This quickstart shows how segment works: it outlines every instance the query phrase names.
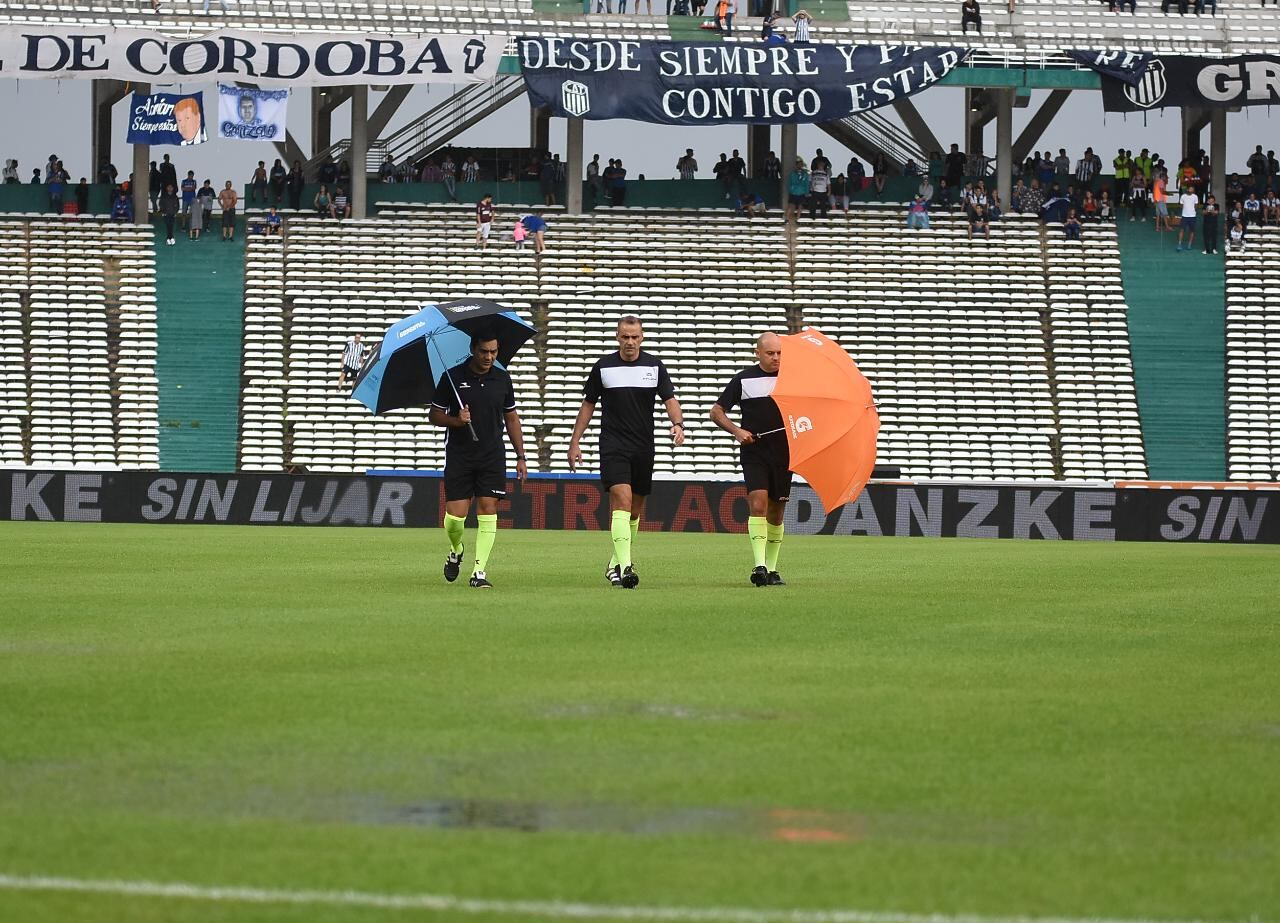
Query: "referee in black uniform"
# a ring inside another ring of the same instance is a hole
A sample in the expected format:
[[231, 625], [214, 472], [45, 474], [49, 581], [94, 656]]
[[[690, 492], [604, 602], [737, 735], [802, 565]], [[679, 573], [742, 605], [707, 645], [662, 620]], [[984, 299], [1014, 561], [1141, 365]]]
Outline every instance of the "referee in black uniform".
[[[710, 418], [714, 423], [734, 436], [740, 446], [740, 460], [746, 485], [749, 509], [748, 530], [755, 564], [749, 577], [756, 587], [785, 585], [776, 568], [784, 531], [783, 518], [793, 476], [789, 468], [789, 449], [780, 412], [771, 396], [776, 383], [781, 357], [781, 340], [775, 333], [767, 332], [758, 337], [755, 352], [758, 364], [735, 374], [711, 409]], [[742, 409], [742, 426], [735, 425], [726, 413], [739, 403]]]
[[592, 417], [597, 403], [603, 403], [600, 439], [600, 478], [610, 495], [611, 533], [614, 552], [605, 575], [611, 584], [632, 590], [640, 581], [632, 562], [632, 544], [637, 534], [645, 501], [651, 490], [655, 451], [653, 411], [656, 397], [662, 400], [671, 423], [671, 438], [677, 447], [685, 442], [682, 415], [668, 371], [659, 359], [641, 350], [643, 331], [639, 318], [628, 315], [620, 319], [617, 329], [618, 351], [596, 361], [586, 382], [583, 401], [574, 426], [568, 454], [571, 471], [582, 463], [580, 441]]
[[512, 381], [507, 371], [494, 365], [500, 347], [497, 338], [480, 333], [471, 339], [471, 358], [439, 379], [429, 414], [430, 423], [447, 428], [444, 479], [446, 501], [443, 525], [451, 546], [444, 565], [444, 578], [451, 583], [458, 578], [464, 555], [463, 532], [473, 497], [477, 506], [477, 529], [475, 561], [469, 585], [474, 588], [492, 588], [485, 569], [496, 538], [498, 501], [506, 495], [506, 458], [504, 428], [516, 450], [517, 476], [522, 482], [527, 476], [526, 459]]

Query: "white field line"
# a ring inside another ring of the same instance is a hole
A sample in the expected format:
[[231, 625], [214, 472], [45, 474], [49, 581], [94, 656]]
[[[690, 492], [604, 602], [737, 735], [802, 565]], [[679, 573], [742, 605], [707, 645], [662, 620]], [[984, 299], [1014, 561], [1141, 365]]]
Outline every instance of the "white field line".
[[428, 894], [395, 895], [356, 891], [291, 890], [118, 880], [99, 880], [0, 874], [0, 890], [98, 894], [211, 902], [368, 908], [536, 917], [553, 919], [665, 921], [715, 923], [1209, 923], [1197, 921], [1011, 916], [989, 916], [973, 914], [920, 914], [864, 911], [845, 909], [817, 910], [760, 909], [721, 907], [638, 906], [527, 900], [477, 899]]

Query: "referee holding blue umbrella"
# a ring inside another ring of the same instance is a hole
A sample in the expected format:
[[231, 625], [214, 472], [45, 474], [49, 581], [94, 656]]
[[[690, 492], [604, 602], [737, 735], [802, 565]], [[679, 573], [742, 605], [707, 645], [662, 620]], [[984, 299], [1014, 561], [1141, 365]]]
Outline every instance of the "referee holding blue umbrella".
[[494, 365], [499, 351], [499, 339], [484, 332], [471, 336], [471, 359], [447, 371], [438, 381], [429, 415], [430, 423], [447, 428], [444, 481], [446, 502], [443, 525], [451, 546], [444, 565], [444, 578], [451, 583], [459, 577], [465, 551], [462, 541], [466, 519], [474, 498], [477, 509], [477, 532], [473, 572], [468, 583], [471, 588], [492, 588], [485, 569], [496, 539], [498, 501], [506, 495], [506, 461], [504, 433], [510, 436], [516, 454], [518, 478], [522, 481], [527, 477], [526, 459], [512, 381], [507, 371]]
[[391, 326], [361, 370], [351, 395], [375, 413], [429, 404], [429, 421], [447, 429], [445, 478], [446, 500], [443, 524], [451, 546], [444, 567], [445, 580], [453, 582], [459, 577], [464, 556], [463, 529], [472, 501], [476, 500], [478, 529], [474, 569], [468, 585], [474, 588], [492, 588], [485, 569], [496, 538], [498, 501], [505, 496], [506, 474], [505, 435], [509, 435], [517, 455], [517, 476], [522, 480], [528, 475], [523, 440], [511, 379], [505, 367], [535, 332], [517, 313], [495, 302], [479, 298], [428, 305]]

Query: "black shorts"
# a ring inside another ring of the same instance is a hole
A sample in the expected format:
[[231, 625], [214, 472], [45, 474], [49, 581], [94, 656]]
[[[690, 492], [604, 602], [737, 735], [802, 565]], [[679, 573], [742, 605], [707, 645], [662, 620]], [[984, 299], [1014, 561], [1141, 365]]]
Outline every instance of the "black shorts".
[[360, 370], [359, 368], [344, 365], [343, 370], [345, 378], [352, 380], [358, 377]]
[[630, 485], [633, 494], [646, 497], [651, 493], [655, 455], [653, 451], [602, 451], [600, 469], [600, 479], [606, 490], [615, 485], [622, 484]]
[[774, 460], [744, 454], [741, 458], [741, 464], [748, 493], [765, 489], [769, 500], [782, 501], [789, 499], [792, 482], [792, 473], [786, 464], [781, 464]]
[[468, 500], [481, 497], [505, 498], [507, 480], [504, 460], [496, 461], [447, 460], [444, 473], [444, 481], [446, 501]]

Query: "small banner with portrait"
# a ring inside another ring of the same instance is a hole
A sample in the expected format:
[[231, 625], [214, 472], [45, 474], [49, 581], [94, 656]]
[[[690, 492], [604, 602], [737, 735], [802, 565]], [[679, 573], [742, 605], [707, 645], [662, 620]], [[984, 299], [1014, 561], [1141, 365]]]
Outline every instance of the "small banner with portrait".
[[230, 86], [219, 83], [219, 137], [232, 140], [257, 141], [279, 141], [285, 139], [287, 107], [289, 93], [288, 89], [268, 90]]
[[204, 143], [207, 139], [202, 102], [202, 92], [186, 95], [162, 93], [132, 95], [127, 142], [131, 144], [190, 146]]

